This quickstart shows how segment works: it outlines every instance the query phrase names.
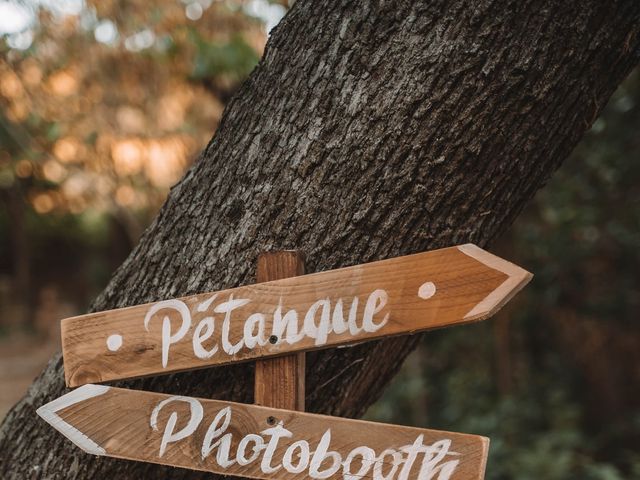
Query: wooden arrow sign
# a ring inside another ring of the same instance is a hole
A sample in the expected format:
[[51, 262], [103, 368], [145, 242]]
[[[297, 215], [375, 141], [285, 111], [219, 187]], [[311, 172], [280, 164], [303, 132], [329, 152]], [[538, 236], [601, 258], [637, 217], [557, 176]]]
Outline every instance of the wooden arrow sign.
[[38, 414], [83, 450], [91, 454], [143, 461], [257, 479], [361, 479], [481, 480], [484, 476], [488, 447], [488, 439], [478, 436], [359, 421], [242, 404], [152, 393], [90, 384], [79, 388], [38, 409]]
[[409, 334], [428, 329], [480, 320], [492, 315], [530, 280], [532, 274], [471, 244], [438, 250], [330, 271], [138, 306], [69, 318], [62, 321], [62, 340], [66, 383], [70, 386], [191, 369], [352, 343], [394, 335]]

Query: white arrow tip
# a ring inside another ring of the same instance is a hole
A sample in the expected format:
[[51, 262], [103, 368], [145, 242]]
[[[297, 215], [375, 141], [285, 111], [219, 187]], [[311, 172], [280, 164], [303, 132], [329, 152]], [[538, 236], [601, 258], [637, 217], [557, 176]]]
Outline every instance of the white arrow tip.
[[464, 320], [479, 320], [494, 314], [503, 306], [530, 281], [533, 275], [529, 272], [516, 265], [490, 253], [473, 244], [465, 244], [457, 247], [461, 252], [493, 269], [500, 271], [508, 276], [506, 280], [465, 315]]
[[42, 406], [36, 410], [37, 414], [84, 451], [96, 455], [103, 455], [107, 452], [102, 447], [76, 428], [63, 420], [57, 413], [61, 410], [91, 398], [105, 394], [109, 390], [110, 386], [87, 384]]

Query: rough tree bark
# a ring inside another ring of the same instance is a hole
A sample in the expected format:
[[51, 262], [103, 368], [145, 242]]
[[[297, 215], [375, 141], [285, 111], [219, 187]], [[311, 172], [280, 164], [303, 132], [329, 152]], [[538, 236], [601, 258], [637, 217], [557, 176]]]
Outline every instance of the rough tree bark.
[[[330, 0], [300, 0], [273, 33], [262, 61], [228, 106], [218, 132], [188, 173], [172, 190], [162, 211], [93, 305], [95, 311], [251, 283], [257, 257], [262, 250], [288, 248], [305, 251], [309, 271], [318, 271], [470, 241], [485, 246], [511, 222], [535, 192], [543, 185], [589, 127], [617, 85], [640, 59], [640, 2], [588, 0], [460, 0], [361, 2]], [[213, 478], [204, 474], [144, 464], [86, 456], [34, 415], [34, 408], [64, 393], [62, 362], [57, 355], [33, 385], [24, 399], [10, 412], [0, 431], [1, 478]], [[377, 397], [419, 338], [405, 337], [343, 349], [332, 349], [308, 355], [307, 410], [345, 416], [359, 416]], [[253, 365], [248, 364], [125, 382], [126, 386], [154, 391], [251, 402]]]

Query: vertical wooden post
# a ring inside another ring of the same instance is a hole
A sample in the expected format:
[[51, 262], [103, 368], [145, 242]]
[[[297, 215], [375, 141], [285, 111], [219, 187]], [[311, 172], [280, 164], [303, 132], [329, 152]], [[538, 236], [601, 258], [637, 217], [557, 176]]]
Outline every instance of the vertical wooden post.
[[[268, 359], [256, 361], [255, 368], [254, 398], [256, 404], [276, 408], [304, 411], [305, 389], [305, 352]], [[272, 281], [304, 274], [304, 260], [302, 254], [296, 251], [279, 251], [260, 254], [258, 259], [257, 272], [257, 282]]]

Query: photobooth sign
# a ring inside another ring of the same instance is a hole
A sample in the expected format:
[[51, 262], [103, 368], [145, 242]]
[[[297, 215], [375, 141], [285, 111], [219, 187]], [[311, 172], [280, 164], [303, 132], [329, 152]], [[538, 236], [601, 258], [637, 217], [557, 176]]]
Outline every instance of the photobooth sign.
[[39, 415], [88, 453], [260, 479], [475, 479], [483, 479], [489, 440], [479, 436], [365, 422], [265, 407], [115, 388], [93, 383], [186, 370], [251, 360], [261, 360], [322, 348], [328, 348], [484, 319], [492, 315], [531, 279], [530, 273], [469, 243], [455, 247], [319, 273], [70, 318], [62, 321], [62, 342], [67, 386], [79, 388], [38, 409]]
[[258, 479], [325, 479], [330, 478], [419, 479], [482, 478], [489, 440], [478, 436], [419, 429], [274, 409], [256, 406], [179, 396], [172, 396], [90, 384], [81, 387], [40, 409], [39, 414], [78, 446], [88, 453], [163, 464]]

